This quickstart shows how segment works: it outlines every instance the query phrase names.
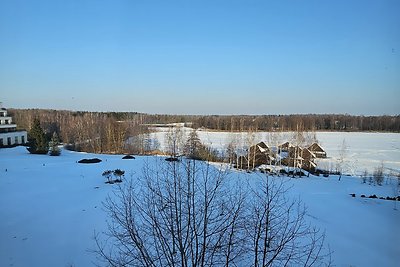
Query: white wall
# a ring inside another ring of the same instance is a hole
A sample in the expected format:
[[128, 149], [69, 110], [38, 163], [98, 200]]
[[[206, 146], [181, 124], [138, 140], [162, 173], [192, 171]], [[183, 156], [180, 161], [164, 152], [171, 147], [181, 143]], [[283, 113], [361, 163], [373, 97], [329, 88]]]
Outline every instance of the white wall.
[[[8, 140], [8, 138], [11, 138], [11, 145], [27, 143], [27, 132], [25, 131], [15, 131], [17, 132], [0, 133], [0, 141], [2, 138], [2, 143], [0, 143], [0, 145], [7, 146], [9, 145]], [[16, 143], [15, 137], [17, 137], [17, 141]], [[22, 139], [24, 139], [24, 143], [23, 141]]]

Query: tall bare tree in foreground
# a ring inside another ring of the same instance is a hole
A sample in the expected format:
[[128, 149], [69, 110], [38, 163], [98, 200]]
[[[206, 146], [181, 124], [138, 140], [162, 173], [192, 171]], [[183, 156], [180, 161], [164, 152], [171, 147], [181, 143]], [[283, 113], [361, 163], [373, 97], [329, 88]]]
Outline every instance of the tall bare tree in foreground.
[[307, 266], [324, 265], [326, 258], [324, 252], [324, 235], [310, 227], [305, 220], [305, 210], [298, 201], [290, 201], [285, 198], [285, 190], [282, 184], [258, 176], [260, 184], [248, 185], [235, 177], [229, 176], [227, 172], [200, 161], [190, 160], [183, 160], [179, 162], [166, 162], [162, 160], [157, 160], [144, 167], [143, 174], [139, 184], [132, 182], [121, 188], [106, 200], [105, 207], [110, 219], [106, 235], [96, 235], [97, 253], [107, 266], [284, 266]]
[[230, 189], [224, 181], [226, 177], [225, 172], [214, 168], [204, 163], [192, 160], [182, 163], [174, 162], [159, 165], [155, 168], [145, 167], [141, 187], [137, 188], [131, 183], [117, 192], [115, 196], [107, 199], [105, 206], [112, 221], [109, 225], [109, 236], [112, 240], [112, 250], [108, 250], [97, 237], [98, 252], [101, 256], [111, 266], [229, 266], [231, 262], [239, 260], [243, 251], [241, 247], [243, 235], [239, 235], [243, 223], [240, 215], [244, 199], [239, 191]]
[[253, 199], [247, 216], [250, 220], [247, 223], [246, 229], [249, 237], [251, 237], [251, 252], [252, 266], [330, 266], [330, 252], [324, 249], [324, 244], [325, 234], [308, 224], [305, 218], [307, 214], [306, 209], [300, 200], [293, 199], [293, 200], [287, 198], [288, 189], [281, 178], [269, 178], [267, 177], [252, 186]]

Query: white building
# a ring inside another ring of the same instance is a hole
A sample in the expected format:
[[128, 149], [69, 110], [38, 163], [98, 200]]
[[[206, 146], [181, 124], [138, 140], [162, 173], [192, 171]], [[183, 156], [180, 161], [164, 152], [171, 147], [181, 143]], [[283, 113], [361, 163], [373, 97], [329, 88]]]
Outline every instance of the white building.
[[24, 144], [27, 142], [27, 132], [25, 131], [17, 131], [17, 125], [12, 123], [12, 117], [8, 116], [7, 114], [7, 110], [1, 106], [1, 102], [0, 105], [0, 147], [6, 146], [10, 146]]

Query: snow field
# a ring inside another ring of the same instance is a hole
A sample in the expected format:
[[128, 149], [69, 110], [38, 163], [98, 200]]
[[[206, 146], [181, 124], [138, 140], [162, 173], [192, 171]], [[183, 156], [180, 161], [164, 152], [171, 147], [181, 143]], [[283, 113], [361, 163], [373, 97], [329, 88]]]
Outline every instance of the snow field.
[[[116, 185], [105, 184], [102, 172], [109, 169], [113, 170], [118, 168], [124, 170], [126, 179], [135, 179], [141, 175], [141, 169], [146, 162], [151, 164], [155, 157], [137, 157], [133, 160], [122, 160], [122, 155], [99, 155], [73, 152], [63, 150], [61, 156], [31, 155], [23, 146], [9, 149], [0, 149], [0, 266], [93, 266], [96, 261], [95, 256], [87, 250], [94, 249], [93, 231], [101, 232], [106, 229], [107, 218], [101, 203]], [[359, 195], [393, 196], [398, 188], [395, 180], [388, 180], [381, 186], [363, 184], [359, 178], [344, 176], [339, 180], [335, 175], [328, 178], [311, 176], [306, 178], [287, 179], [291, 197], [300, 197], [308, 209], [310, 223], [326, 231], [326, 241], [330, 246], [335, 266], [397, 266], [400, 261], [400, 248], [397, 244], [400, 237], [400, 229], [397, 224], [400, 219], [400, 202], [375, 199], [362, 199]], [[261, 173], [248, 174], [242, 171], [231, 171], [230, 176], [236, 180], [251, 181], [264, 178]], [[104, 161], [96, 164], [76, 164], [79, 159], [98, 157]], [[351, 198], [350, 193], [355, 193], [357, 197]]]

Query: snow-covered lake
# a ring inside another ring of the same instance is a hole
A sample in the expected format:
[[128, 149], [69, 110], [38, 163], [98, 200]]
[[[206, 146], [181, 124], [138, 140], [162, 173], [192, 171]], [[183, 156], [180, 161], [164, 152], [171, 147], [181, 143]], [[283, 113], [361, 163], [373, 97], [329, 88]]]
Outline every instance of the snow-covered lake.
[[[345, 172], [352, 174], [361, 174], [365, 169], [371, 174], [375, 168], [383, 164], [387, 173], [393, 172], [400, 173], [400, 133], [340, 132], [316, 132], [316, 136], [320, 144], [325, 150], [329, 158], [320, 164], [324, 167], [328, 168], [330, 163], [334, 167], [344, 140], [347, 147], [347, 151], [345, 159], [346, 165]], [[247, 133], [220, 132], [203, 130], [196, 131], [200, 139], [203, 143], [221, 151], [223, 151], [231, 141], [238, 142], [239, 146], [248, 147], [248, 143], [249, 137]], [[269, 132], [256, 132], [251, 139], [252, 144], [262, 141], [273, 147], [276, 142], [280, 144], [290, 140], [293, 133], [287, 132], [280, 133], [279, 136], [274, 138]], [[151, 135], [159, 141], [161, 150], [167, 147], [165, 136], [170, 131], [166, 128], [156, 128], [157, 131]], [[193, 129], [189, 128], [183, 128], [184, 136], [187, 137], [188, 133]]]
[[[134, 160], [122, 160], [122, 155], [99, 155], [73, 152], [63, 150], [61, 156], [30, 155], [24, 147], [0, 149], [0, 266], [16, 266], [20, 267], [41, 266], [94, 266], [95, 256], [87, 251], [95, 247], [93, 236], [95, 231], [100, 232], [105, 229], [107, 218], [101, 203], [115, 187], [104, 183], [103, 171], [117, 168], [125, 170], [127, 179], [137, 179], [145, 163], [150, 163], [158, 158], [151, 156], [138, 157]], [[396, 267], [400, 261], [400, 246], [397, 245], [400, 237], [400, 229], [398, 225], [400, 218], [400, 202], [376, 199], [359, 198], [361, 194], [369, 195], [390, 196], [399, 194], [399, 188], [395, 180], [389, 180], [380, 187], [361, 182], [360, 178], [344, 176], [340, 182], [334, 175], [328, 178], [311, 176], [300, 179], [288, 179], [292, 186], [291, 193], [293, 197], [300, 197], [308, 208], [309, 215], [307, 219], [313, 224], [326, 231], [326, 241], [334, 252], [332, 256], [335, 266], [379, 266]], [[260, 178], [261, 174], [234, 171], [230, 174], [242, 180]], [[97, 157], [104, 161], [97, 164], [77, 164], [78, 159]], [[355, 193], [358, 197], [352, 198], [349, 193]]]

